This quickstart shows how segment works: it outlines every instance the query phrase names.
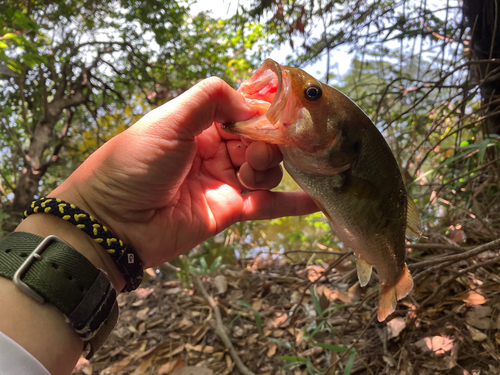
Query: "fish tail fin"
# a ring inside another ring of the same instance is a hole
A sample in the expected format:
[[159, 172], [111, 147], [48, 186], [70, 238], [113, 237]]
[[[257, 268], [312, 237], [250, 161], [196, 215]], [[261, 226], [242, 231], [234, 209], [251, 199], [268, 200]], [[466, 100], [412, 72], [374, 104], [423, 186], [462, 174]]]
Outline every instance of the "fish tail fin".
[[403, 298], [409, 294], [413, 287], [413, 280], [409, 271], [405, 263], [404, 269], [400, 277], [395, 285], [391, 286], [381, 285], [379, 296], [379, 305], [377, 317], [379, 322], [383, 321], [395, 310], [397, 301]]

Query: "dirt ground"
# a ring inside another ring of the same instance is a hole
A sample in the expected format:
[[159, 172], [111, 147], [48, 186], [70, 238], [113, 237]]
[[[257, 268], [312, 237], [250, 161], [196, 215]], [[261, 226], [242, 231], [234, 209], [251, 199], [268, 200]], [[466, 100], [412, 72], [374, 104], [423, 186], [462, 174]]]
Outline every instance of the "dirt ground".
[[288, 263], [285, 258], [274, 260], [263, 257], [244, 261], [213, 274], [198, 277], [203, 286], [203, 291], [193, 276], [189, 289], [177, 279], [166, 281], [164, 277], [151, 277], [139, 290], [118, 296], [121, 315], [117, 326], [105, 344], [90, 361], [80, 360], [73, 374], [172, 374], [176, 375], [243, 374], [322, 374], [327, 370], [329, 374], [457, 374], [500, 375], [500, 239], [480, 246], [459, 246], [453, 243], [409, 245], [408, 264], [416, 284], [410, 295], [399, 302], [396, 311], [380, 324], [376, 319], [378, 280], [374, 274], [367, 288], [359, 288], [351, 256], [345, 256], [332, 263]]

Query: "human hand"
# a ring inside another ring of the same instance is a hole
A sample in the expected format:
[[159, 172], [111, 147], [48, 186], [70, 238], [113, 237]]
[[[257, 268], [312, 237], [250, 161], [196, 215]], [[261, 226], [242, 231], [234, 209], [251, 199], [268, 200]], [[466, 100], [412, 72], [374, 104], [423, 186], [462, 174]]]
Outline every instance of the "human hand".
[[[222, 132], [213, 122], [226, 123], [247, 120], [255, 115], [254, 110], [246, 105], [245, 99], [219, 78], [211, 78], [201, 82], [177, 98], [149, 113], [133, 126], [109, 141], [93, 154], [62, 184], [49, 195], [72, 203], [90, 213], [127, 244], [132, 246], [146, 267], [158, 265], [188, 251], [204, 240], [210, 238], [235, 222], [306, 214], [319, 210], [313, 202], [303, 191], [286, 193], [267, 191], [279, 184], [282, 174], [280, 166], [281, 155], [277, 147], [260, 142], [251, 143], [248, 147], [239, 137]], [[250, 191], [242, 194], [246, 187]]]

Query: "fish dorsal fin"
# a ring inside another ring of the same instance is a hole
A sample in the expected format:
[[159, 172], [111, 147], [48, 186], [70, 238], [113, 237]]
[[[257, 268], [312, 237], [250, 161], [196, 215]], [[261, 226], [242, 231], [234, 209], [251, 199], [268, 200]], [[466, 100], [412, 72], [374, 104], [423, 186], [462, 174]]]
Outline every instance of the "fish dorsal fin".
[[414, 202], [408, 194], [407, 197], [407, 217], [406, 236], [411, 239], [414, 240], [418, 239], [423, 233], [423, 228], [421, 222], [419, 213], [417, 208]]
[[360, 284], [360, 286], [363, 287], [367, 285], [370, 280], [372, 272], [372, 265], [367, 262], [362, 258], [358, 255], [357, 256], [356, 264], [358, 277]]

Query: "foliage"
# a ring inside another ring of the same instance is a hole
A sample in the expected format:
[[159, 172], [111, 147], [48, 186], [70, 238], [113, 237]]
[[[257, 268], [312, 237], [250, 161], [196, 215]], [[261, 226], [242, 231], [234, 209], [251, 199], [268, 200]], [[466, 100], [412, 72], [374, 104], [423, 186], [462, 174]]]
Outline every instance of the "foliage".
[[175, 97], [200, 80], [209, 76], [218, 76], [234, 84], [248, 72], [253, 54], [247, 51], [263, 32], [255, 22], [247, 24], [245, 35], [238, 33], [231, 24], [223, 20], [215, 20], [205, 14], [190, 16], [187, 1], [136, 0], [83, 2], [74, 0], [66, 3], [5, 1], [0, 6], [0, 114], [2, 207], [9, 212], [19, 213], [34, 196], [48, 192], [71, 172], [81, 161], [109, 138], [128, 127], [151, 108]]
[[[324, 81], [333, 80], [338, 88], [352, 98], [372, 119], [387, 139], [396, 156], [408, 188], [420, 207], [427, 230], [431, 236], [439, 236], [466, 229], [466, 238], [473, 242], [484, 242], [500, 236], [499, 199], [499, 176], [496, 172], [499, 154], [500, 104], [494, 95], [498, 68], [495, 58], [500, 52], [496, 39], [490, 40], [496, 29], [492, 17], [481, 19], [484, 8], [494, 12], [498, 9], [485, 0], [484, 7], [477, 7], [473, 1], [447, 1], [433, 2], [406, 0], [401, 2], [387, 1], [278, 0], [272, 2], [252, 1], [241, 6], [241, 14], [247, 14], [247, 19], [260, 19], [267, 30], [274, 30], [280, 43], [288, 42], [294, 51], [288, 58], [289, 64], [301, 66], [322, 58], [326, 63]], [[344, 76], [335, 75], [330, 62], [337, 50], [350, 52], [353, 56], [350, 69]], [[489, 50], [489, 56], [480, 55], [480, 48]], [[474, 21], [482, 27], [474, 30]]]

